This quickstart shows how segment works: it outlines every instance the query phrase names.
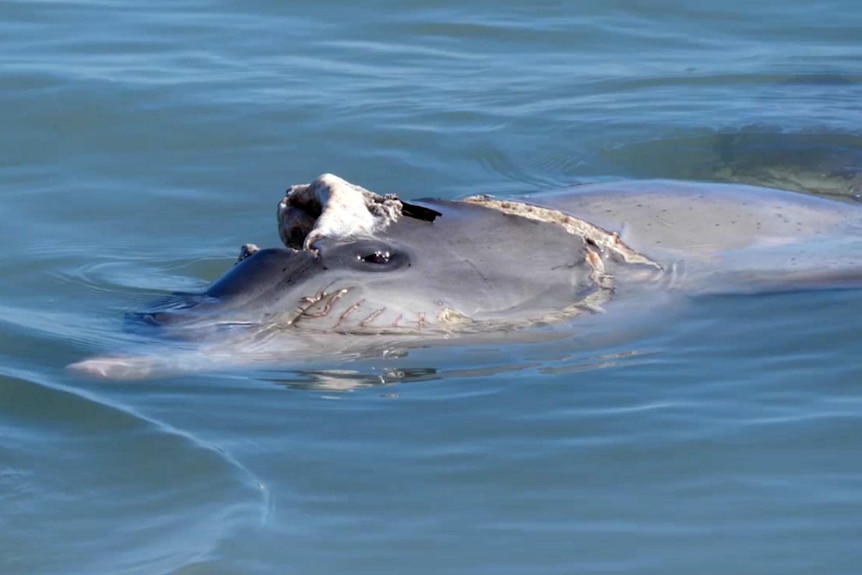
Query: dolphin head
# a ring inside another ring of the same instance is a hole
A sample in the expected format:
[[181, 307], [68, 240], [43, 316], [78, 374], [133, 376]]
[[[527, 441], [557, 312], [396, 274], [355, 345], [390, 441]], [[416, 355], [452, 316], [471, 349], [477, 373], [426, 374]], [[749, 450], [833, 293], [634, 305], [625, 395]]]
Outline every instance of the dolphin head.
[[566, 232], [562, 227], [515, 216], [475, 204], [435, 200], [407, 205], [391, 196], [378, 196], [327, 174], [307, 185], [292, 187], [279, 206], [279, 229], [286, 248], [259, 250], [244, 258], [203, 294], [188, 297], [143, 316], [151, 323], [178, 325], [238, 324], [316, 332], [354, 334], [419, 333], [447, 333], [536, 323], [584, 302], [603, 291], [589, 262], [590, 248], [583, 238]]

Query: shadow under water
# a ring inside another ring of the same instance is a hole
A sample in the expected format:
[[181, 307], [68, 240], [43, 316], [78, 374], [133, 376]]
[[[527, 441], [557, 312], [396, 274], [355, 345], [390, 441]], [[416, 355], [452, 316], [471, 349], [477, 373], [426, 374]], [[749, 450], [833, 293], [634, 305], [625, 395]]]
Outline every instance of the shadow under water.
[[847, 201], [862, 201], [862, 137], [848, 134], [827, 134], [787, 133], [765, 126], [752, 126], [744, 129], [698, 136], [644, 142], [609, 149], [601, 152], [600, 161], [609, 172], [624, 173], [636, 178], [663, 178], [738, 183], [831, 197]]

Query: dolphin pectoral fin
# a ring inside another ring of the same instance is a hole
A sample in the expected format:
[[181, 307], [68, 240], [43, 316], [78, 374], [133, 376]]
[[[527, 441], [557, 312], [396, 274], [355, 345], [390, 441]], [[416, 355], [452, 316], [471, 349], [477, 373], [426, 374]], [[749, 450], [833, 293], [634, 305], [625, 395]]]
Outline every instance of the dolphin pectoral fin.
[[208, 372], [221, 369], [236, 368], [246, 365], [271, 362], [272, 358], [247, 354], [216, 353], [202, 349], [135, 355], [122, 355], [98, 356], [68, 365], [67, 371], [87, 378], [124, 381], [161, 378], [191, 373]]
[[102, 356], [88, 359], [68, 365], [66, 369], [72, 373], [91, 378], [122, 380], [131, 380], [144, 379], [159, 375], [159, 360], [163, 359], [156, 356]]
[[242, 333], [237, 337], [199, 342], [187, 342], [173, 341], [165, 343], [148, 342], [145, 347], [129, 348], [129, 352], [91, 357], [71, 364], [66, 367], [67, 372], [88, 378], [112, 380], [136, 380], [160, 378], [197, 373], [237, 369], [245, 367], [263, 367], [306, 360], [325, 355], [325, 348], [319, 343], [298, 340], [277, 330], [264, 333], [257, 331]]
[[269, 363], [273, 361], [272, 355], [252, 349], [239, 351], [232, 350], [230, 346], [206, 344], [179, 347], [175, 346], [153, 346], [139, 353], [135, 353], [97, 356], [70, 364], [66, 368], [68, 372], [88, 378], [127, 381], [168, 377], [177, 375], [210, 371], [256, 364]]

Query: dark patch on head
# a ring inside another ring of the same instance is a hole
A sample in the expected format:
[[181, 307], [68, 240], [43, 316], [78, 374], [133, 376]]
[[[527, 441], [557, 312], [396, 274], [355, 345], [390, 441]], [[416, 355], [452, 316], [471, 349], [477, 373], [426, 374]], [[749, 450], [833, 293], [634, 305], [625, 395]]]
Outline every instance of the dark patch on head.
[[427, 207], [414, 204], [411, 204], [401, 201], [402, 205], [401, 211], [404, 216], [424, 221], [433, 222], [438, 217], [442, 216], [442, 213]]
[[289, 231], [289, 237], [286, 242], [286, 246], [296, 249], [302, 249], [306, 235], [303, 229], [299, 227], [292, 227]]

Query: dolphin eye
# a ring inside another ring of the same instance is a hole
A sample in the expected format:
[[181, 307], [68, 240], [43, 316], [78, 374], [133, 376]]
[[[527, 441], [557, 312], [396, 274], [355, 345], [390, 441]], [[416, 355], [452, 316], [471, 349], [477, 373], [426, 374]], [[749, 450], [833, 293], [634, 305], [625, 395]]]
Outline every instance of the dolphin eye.
[[364, 256], [357, 256], [358, 258], [367, 263], [381, 265], [389, 263], [390, 259], [390, 251], [378, 250]]
[[376, 239], [362, 240], [319, 246], [321, 260], [327, 268], [346, 267], [364, 273], [384, 273], [396, 271], [411, 265], [409, 253], [400, 246], [380, 241]]

